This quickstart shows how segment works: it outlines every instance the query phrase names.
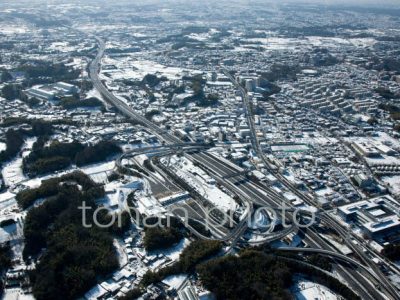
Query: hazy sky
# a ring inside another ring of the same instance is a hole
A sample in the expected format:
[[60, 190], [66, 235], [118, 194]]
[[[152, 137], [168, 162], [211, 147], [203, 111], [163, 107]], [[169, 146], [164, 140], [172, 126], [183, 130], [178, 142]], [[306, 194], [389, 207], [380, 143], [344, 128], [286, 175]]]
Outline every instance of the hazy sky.
[[397, 5], [400, 10], [400, 0], [282, 0], [284, 1], [276, 0], [271, 0], [273, 1], [284, 2], [305, 3], [312, 3], [327, 4], [331, 5], [340, 4], [344, 4], [348, 5], [353, 4], [361, 5], [376, 6], [380, 6], [385, 4], [396, 5]]
[[[400, 9], [400, 0], [221, 0], [228, 3], [229, 1], [236, 2], [245, 2], [249, 3], [253, 2], [278, 3], [310, 3], [332, 5], [342, 5], [346, 6], [353, 5], [361, 6], [376, 7], [390, 6], [397, 9]], [[11, 3], [19, 3], [23, 2], [28, 3], [68, 3], [72, 3], [99, 2], [97, 3], [105, 2], [109, 2], [109, 0], [11, 0], [0, 0], [0, 8], [2, 4]], [[120, 4], [123, 3], [135, 2], [139, 3], [176, 2], [176, 0], [119, 0]], [[199, 1], [210, 2], [219, 1], [217, 0], [181, 0], [180, 2], [197, 2]]]

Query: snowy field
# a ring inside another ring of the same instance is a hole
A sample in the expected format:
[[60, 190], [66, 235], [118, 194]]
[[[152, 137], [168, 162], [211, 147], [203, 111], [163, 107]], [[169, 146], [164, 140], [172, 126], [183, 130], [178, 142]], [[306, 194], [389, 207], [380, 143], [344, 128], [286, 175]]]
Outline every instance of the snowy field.
[[327, 288], [318, 284], [316, 284], [312, 282], [304, 280], [300, 280], [296, 283], [296, 285], [293, 289], [294, 294], [295, 292], [295, 299], [298, 300], [313, 300], [317, 299], [324, 300], [336, 300], [340, 298]]
[[274, 37], [262, 38], [253, 38], [243, 40], [252, 43], [261, 43], [266, 50], [285, 50], [289, 49], [294, 50], [299, 46], [304, 47], [308, 47], [323, 46], [327, 48], [336, 48], [344, 46], [351, 46], [362, 47], [373, 46], [376, 42], [376, 40], [372, 38], [355, 38], [349, 39], [328, 37], [310, 36], [303, 39], [291, 38]]
[[113, 80], [130, 79], [142, 80], [145, 75], [150, 74], [156, 74], [156, 72], [158, 76], [164, 76], [171, 80], [178, 79], [182, 77], [183, 73], [188, 72], [196, 72], [193, 70], [188, 70], [176, 67], [170, 67], [148, 60], [136, 59], [133, 57], [114, 59], [108, 57], [104, 58], [104, 64], [115, 65], [117, 69], [107, 70], [102, 69], [102, 73], [108, 73]]
[[6, 150], [6, 144], [2, 142], [0, 142], [0, 152]]
[[395, 195], [399, 195], [400, 193], [400, 175], [395, 175], [397, 176], [386, 176], [381, 178], [382, 181], [387, 184], [390, 191]]
[[0, 26], [0, 33], [6, 35], [23, 34], [28, 32], [29, 31], [28, 27], [25, 26], [21, 24], [16, 24], [14, 25], [8, 25]]
[[95, 182], [100, 183], [107, 183], [107, 178], [112, 172], [115, 166], [115, 161], [110, 161], [110, 162], [95, 164], [85, 167], [81, 168], [82, 171], [86, 174], [90, 176]]
[[54, 50], [61, 52], [71, 52], [77, 49], [73, 46], [70, 46], [68, 42], [53, 42], [49, 47], [49, 49]]
[[184, 158], [177, 160], [175, 156], [171, 160], [171, 162], [175, 168], [174, 172], [175, 172], [192, 186], [208, 200], [212, 203], [217, 207], [225, 211], [232, 210], [236, 210], [237, 204], [232, 197], [227, 194], [219, 188], [214, 184], [209, 184], [213, 179], [202, 170], [202, 169], [195, 166], [191, 162]]
[[186, 280], [187, 276], [188, 275], [183, 274], [179, 274], [181, 275], [172, 275], [165, 278], [162, 282], [173, 288], [178, 289], [183, 283]]
[[153, 253], [151, 254], [162, 254], [174, 261], [178, 260], [180, 255], [184, 249], [185, 248], [190, 244], [190, 241], [188, 239], [184, 238], [176, 245], [168, 249], [167, 249], [156, 251]]
[[26, 178], [23, 173], [22, 168], [22, 164], [23, 160], [20, 156], [5, 165], [3, 168], [2, 173], [4, 181], [7, 186], [12, 186], [17, 184], [25, 180], [26, 180]]
[[5, 184], [9, 186], [15, 185], [25, 180], [26, 180], [26, 178], [23, 173], [22, 168], [23, 157], [26, 157], [30, 152], [33, 144], [36, 140], [36, 137], [27, 139], [22, 148], [23, 150], [22, 155], [21, 157], [17, 157], [6, 164], [3, 168], [2, 173]]

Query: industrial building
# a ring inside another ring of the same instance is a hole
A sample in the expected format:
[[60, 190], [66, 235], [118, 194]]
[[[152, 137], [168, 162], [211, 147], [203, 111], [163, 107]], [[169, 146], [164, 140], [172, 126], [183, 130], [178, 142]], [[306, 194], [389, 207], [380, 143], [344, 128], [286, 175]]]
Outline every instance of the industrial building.
[[50, 101], [56, 99], [56, 97], [64, 97], [78, 92], [78, 88], [76, 86], [63, 82], [57, 82], [59, 83], [44, 85], [36, 86], [28, 89], [24, 91], [25, 95], [30, 98], [36, 98], [40, 100]]
[[399, 209], [398, 205], [392, 197], [388, 196], [382, 196], [375, 198], [361, 201], [346, 205], [338, 208], [338, 215], [345, 221], [349, 223], [356, 224], [365, 234], [374, 239], [379, 239], [384, 238], [399, 231], [400, 227], [399, 213]]

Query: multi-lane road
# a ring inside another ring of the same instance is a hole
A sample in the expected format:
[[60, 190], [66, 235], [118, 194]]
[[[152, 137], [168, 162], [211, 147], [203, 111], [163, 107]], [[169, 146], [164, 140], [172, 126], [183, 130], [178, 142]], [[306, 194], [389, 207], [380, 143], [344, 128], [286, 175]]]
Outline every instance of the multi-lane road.
[[[223, 161], [219, 158], [207, 153], [200, 153], [189, 156], [203, 165], [227, 186], [240, 196], [243, 201], [251, 207], [248, 211], [248, 215], [252, 213], [252, 208], [253, 204], [264, 205], [278, 208], [285, 200], [282, 196], [273, 189], [267, 186], [258, 184], [250, 181], [243, 175], [232, 177], [228, 177], [234, 174], [243, 171], [229, 162]], [[356, 269], [348, 268], [338, 265], [337, 269], [339, 273], [354, 289], [363, 299], [385, 299], [381, 292], [377, 291], [377, 286], [381, 287], [383, 293], [390, 299], [400, 299], [398, 290], [392, 285], [375, 264], [361, 255], [362, 249], [352, 247], [366, 265], [366, 268], [360, 268]], [[183, 142], [181, 140], [167, 132], [148, 120], [143, 116], [137, 113], [123, 101], [110, 92], [101, 81], [99, 75], [99, 71], [101, 67], [101, 60], [104, 54], [105, 48], [105, 42], [100, 38], [96, 37], [99, 47], [98, 54], [89, 67], [89, 74], [94, 86], [108, 102], [114, 106], [124, 115], [136, 121], [158, 137], [162, 141], [166, 143], [178, 144]], [[257, 137], [249, 100], [246, 91], [227, 73], [242, 95], [247, 114], [248, 121], [251, 132], [251, 139], [252, 145], [257, 154], [265, 163], [279, 180], [290, 190], [306, 202], [313, 205], [313, 199], [297, 190], [284, 176], [277, 172], [265, 157], [260, 147]], [[316, 233], [313, 229], [309, 228], [306, 232], [306, 241], [312, 248], [319, 248], [328, 252], [337, 251]], [[233, 236], [232, 244], [235, 244], [246, 230], [247, 226], [247, 222], [241, 222], [235, 231], [237, 234]], [[343, 238], [350, 246], [351, 242], [347, 233], [344, 237], [341, 226], [332, 218], [328, 216], [329, 221]]]
[[[250, 102], [247, 92], [232, 76], [227, 70], [224, 70], [225, 75], [229, 78], [239, 91], [241, 93], [251, 134], [250, 136], [252, 145], [258, 157], [262, 159], [267, 169], [288, 189], [307, 203], [312, 205], [316, 204], [312, 196], [304, 194], [300, 191], [285, 177], [271, 165], [261, 149], [258, 139]], [[357, 239], [353, 234], [343, 230], [342, 226], [333, 218], [329, 214], [325, 214], [323, 220], [337, 232], [350, 247], [359, 257], [372, 271], [367, 273], [366, 275], [376, 281], [378, 286], [382, 288], [387, 296], [394, 299], [400, 299], [399, 291], [386, 277], [381, 271], [379, 267], [370, 259], [366, 255], [363, 250], [353, 244], [352, 240]], [[327, 245], [323, 243], [322, 239], [317, 239], [321, 242], [316, 244], [324, 250], [323, 246], [327, 247]], [[376, 290], [373, 287], [372, 290]]]

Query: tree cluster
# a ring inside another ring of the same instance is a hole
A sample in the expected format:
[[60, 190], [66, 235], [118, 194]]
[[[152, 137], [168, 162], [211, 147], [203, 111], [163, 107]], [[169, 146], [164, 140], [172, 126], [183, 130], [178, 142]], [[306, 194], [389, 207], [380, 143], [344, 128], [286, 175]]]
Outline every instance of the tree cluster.
[[[116, 215], [116, 220], [112, 226], [110, 227], [109, 231], [114, 235], [121, 237], [131, 228], [132, 223], [130, 214], [126, 211], [123, 211], [120, 215]], [[105, 219], [105, 224], [110, 223], [111, 221], [111, 216], [106, 216]], [[120, 218], [120, 221], [118, 221], [118, 218]]]
[[2, 173], [0, 173], [0, 193], [4, 191], [6, 187], [5, 184], [4, 179]]
[[[296, 75], [300, 72], [301, 68], [297, 65], [275, 64], [273, 64], [268, 72], [265, 72], [261, 74], [261, 78], [264, 79], [264, 83], [277, 81], [282, 80], [297, 80], [297, 76]], [[261, 87], [264, 87], [262, 83]]]
[[[380, 103], [378, 106], [378, 108], [386, 111], [390, 114], [390, 117], [394, 120], [400, 120], [400, 107], [394, 104], [390, 103]], [[390, 98], [395, 98], [391, 95], [387, 96]], [[390, 90], [389, 92], [391, 93]]]
[[[25, 246], [23, 253], [25, 259], [42, 254], [35, 270], [30, 273], [34, 297], [39, 300], [60, 299], [61, 294], [63, 299], [74, 299], [78, 298], [91, 287], [95, 284], [98, 278], [107, 275], [118, 267], [117, 256], [113, 244], [111, 230], [99, 228], [93, 224], [93, 213], [96, 208], [95, 200], [104, 195], [104, 189], [93, 182], [89, 177], [82, 173], [77, 172], [57, 178], [53, 183], [57, 192], [52, 197], [47, 197], [43, 204], [29, 210], [26, 219], [24, 228]], [[91, 228], [84, 227], [82, 223], [82, 212], [79, 208], [83, 201], [91, 209], [86, 210], [86, 222]], [[105, 225], [107, 214], [99, 215], [99, 221]], [[41, 185], [38, 190], [46, 190]]]
[[390, 259], [391, 260], [395, 261], [400, 260], [400, 243], [396, 243], [398, 244], [389, 244], [384, 247], [383, 251], [383, 255]]
[[141, 84], [143, 85], [147, 85], [152, 88], [158, 85], [160, 82], [165, 81], [168, 79], [165, 77], [157, 77], [156, 75], [152, 74], [146, 74], [142, 80]]
[[188, 225], [189, 225], [195, 230], [202, 235], [207, 237], [211, 237], [211, 233], [209, 229], [204, 225], [201, 223], [194, 221], [192, 221], [194, 220], [189, 218], [188, 221]]
[[292, 284], [292, 275], [290, 270], [286, 265], [270, 256], [265, 255], [261, 253], [249, 251], [241, 254], [240, 257], [230, 256], [219, 258], [206, 262], [198, 267], [199, 276], [204, 286], [215, 294], [218, 299], [292, 299], [288, 290]]
[[69, 67], [61, 63], [54, 64], [50, 62], [42, 61], [38, 61], [34, 64], [26, 64], [20, 67], [18, 71], [22, 71], [25, 72], [27, 78], [29, 78], [30, 84], [50, 83], [62, 81], [68, 81], [77, 79], [80, 75], [80, 71]]
[[[11, 267], [11, 248], [9, 244], [8, 243], [0, 245], [0, 275], [2, 275], [7, 269]], [[0, 278], [0, 296], [2, 296], [3, 292], [3, 281], [1, 276]]]
[[[53, 129], [51, 123], [46, 122], [41, 120], [31, 120], [28, 122], [32, 128], [28, 130], [24, 129], [17, 129], [19, 130], [10, 129], [6, 132], [5, 136], [6, 142], [6, 149], [0, 152], [0, 164], [6, 161], [11, 159], [17, 155], [21, 149], [24, 143], [24, 136], [35, 136], [48, 135], [53, 133]], [[6, 127], [19, 124], [17, 118], [12, 118], [4, 121], [1, 125], [2, 127]]]
[[385, 99], [389, 100], [390, 99], [399, 99], [400, 97], [400, 95], [394, 93], [388, 89], [384, 87], [379, 87], [373, 90]]
[[145, 113], [145, 118], [151, 121], [153, 117], [160, 114], [160, 111], [158, 110], [152, 110]]
[[11, 266], [11, 248], [9, 244], [7, 243], [0, 245], [0, 274], [2, 273]]
[[47, 141], [47, 137], [42, 136], [34, 143], [33, 148], [31, 152], [28, 156], [24, 158], [23, 164], [24, 170], [27, 173], [33, 175], [43, 174], [63, 169], [69, 166], [75, 158], [78, 153], [84, 149], [84, 146], [80, 143], [76, 141], [69, 143], [65, 143], [54, 141], [48, 146], [44, 146]]
[[61, 99], [59, 105], [66, 109], [73, 109], [81, 107], [102, 107], [103, 103], [98, 99], [94, 97], [89, 98], [81, 100], [74, 97], [67, 97]]
[[66, 157], [60, 156], [52, 156], [54, 157], [39, 159], [37, 160], [33, 163], [27, 168], [28, 173], [31, 174], [37, 175], [46, 174], [60, 170], [64, 169], [71, 165], [71, 160]]
[[0, 222], [0, 226], [1, 228], [16, 224], [16, 221], [12, 218], [8, 219], [5, 219], [1, 221]]
[[29, 132], [24, 132], [27, 134], [33, 136], [38, 136], [49, 135], [53, 134], [53, 128], [52, 123], [46, 121], [40, 120], [33, 120], [29, 123], [32, 127], [31, 131]]
[[122, 149], [117, 145], [113, 142], [107, 141], [101, 141], [94, 145], [85, 147], [82, 151], [78, 153], [75, 159], [75, 163], [80, 166], [87, 164], [95, 163], [103, 161], [110, 156], [121, 153]]
[[145, 286], [162, 281], [166, 277], [171, 275], [175, 275], [181, 273], [192, 273], [197, 265], [202, 262], [216, 255], [220, 252], [222, 248], [222, 244], [220, 241], [210, 240], [197, 240], [192, 242], [189, 246], [184, 249], [180, 255], [179, 261], [156, 272], [148, 271], [144, 276], [141, 283]]
[[[377, 58], [378, 62], [375, 66], [374, 69], [378, 70], [379, 71], [398, 72], [400, 71], [400, 60], [394, 57], [386, 57], [379, 61], [380, 59]], [[391, 37], [389, 38], [393, 38], [395, 37]]]
[[238, 256], [227, 256], [211, 260], [197, 267], [200, 279], [205, 287], [216, 295], [218, 299], [292, 299], [288, 290], [292, 284], [294, 274], [300, 274], [306, 277], [312, 281], [326, 286], [346, 299], [353, 300], [360, 299], [352, 290], [335, 278], [324, 272], [307, 265], [301, 262], [283, 257], [267, 254], [261, 251], [253, 250], [245, 250]]
[[330, 259], [324, 256], [317, 254], [313, 255], [310, 255], [307, 260], [309, 263], [320, 268], [329, 272], [332, 270], [332, 264]]
[[137, 288], [135, 288], [126, 293], [126, 295], [119, 298], [118, 300], [133, 300], [137, 299], [144, 293], [141, 289]]
[[6, 161], [11, 159], [18, 154], [22, 147], [24, 143], [24, 138], [21, 132], [18, 130], [9, 129], [6, 133], [5, 135], [6, 141], [5, 140], [6, 145], [6, 149], [0, 152], [0, 164], [5, 162]]
[[304, 26], [299, 27], [291, 26], [283, 26], [278, 29], [282, 32], [281, 33], [288, 37], [295, 37], [293, 38], [299, 37], [303, 38], [305, 36], [311, 36], [330, 37], [334, 37], [336, 29], [327, 27], [328, 26], [308, 26], [304, 27]]
[[150, 159], [146, 159], [145, 161], [144, 159], [143, 165], [146, 169], [152, 172], [155, 172], [154, 166], [152, 164]]
[[121, 152], [121, 148], [112, 142], [104, 141], [100, 142], [92, 146], [86, 146], [76, 141], [68, 143], [63, 142], [53, 141], [49, 146], [45, 146], [46, 137], [41, 136], [34, 145], [31, 154], [24, 159], [24, 171], [29, 174], [33, 175], [44, 174], [64, 169], [74, 163], [79, 166], [104, 160], [111, 155], [113, 155]]
[[[3, 121], [0, 125], [2, 127], [19, 126], [17, 125], [27, 124], [32, 126], [34, 131], [32, 135], [41, 135], [45, 134], [49, 135], [53, 132], [51, 130], [53, 124], [54, 125], [76, 125], [76, 122], [75, 122], [70, 119], [65, 118], [51, 121], [47, 121], [40, 119], [29, 119], [21, 117], [8, 117], [3, 119]], [[46, 132], [43, 132], [44, 129], [46, 129]], [[41, 132], [38, 131], [40, 130]]]
[[0, 78], [0, 82], [5, 83], [3, 82], [7, 82], [13, 79], [12, 75], [6, 70], [2, 70], [1, 76]]
[[119, 173], [113, 171], [112, 173], [107, 176], [108, 183], [109, 182], [110, 182], [118, 180], [124, 177], [122, 176], [124, 175], [120, 175]]
[[89, 190], [97, 186], [92, 180], [83, 173], [78, 171], [77, 171], [64, 175], [60, 177], [56, 177], [44, 180], [39, 187], [20, 191], [16, 196], [17, 203], [23, 210], [34, 204], [36, 200], [46, 198], [57, 195], [60, 191], [60, 184], [63, 182], [75, 182], [81, 186], [85, 190]]
[[185, 105], [191, 102], [195, 102], [198, 106], [202, 107], [206, 107], [215, 105], [219, 102], [218, 101], [219, 98], [217, 94], [210, 94], [206, 95], [204, 91], [204, 88], [206, 81], [201, 75], [197, 75], [189, 78], [191, 82], [191, 89], [192, 87], [194, 93], [193, 96], [189, 97], [184, 101], [184, 105]]
[[144, 246], [147, 251], [151, 251], [168, 248], [179, 242], [183, 237], [182, 233], [178, 229], [171, 227], [165, 227], [165, 228], [157, 226], [158, 227], [149, 227], [145, 228]]
[[6, 100], [11, 101], [16, 99], [20, 96], [22, 89], [23, 88], [19, 85], [15, 84], [8, 84], [4, 85], [1, 91], [1, 94]]

